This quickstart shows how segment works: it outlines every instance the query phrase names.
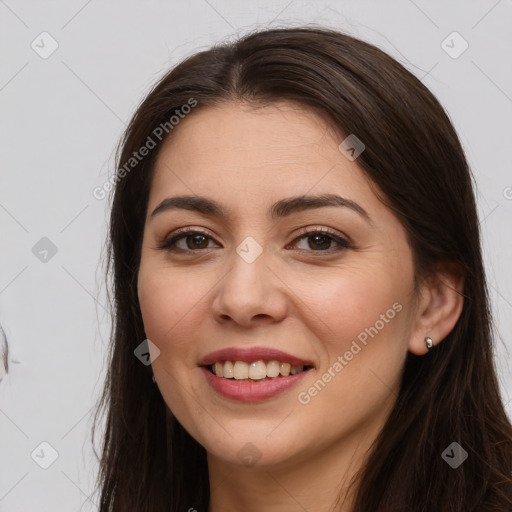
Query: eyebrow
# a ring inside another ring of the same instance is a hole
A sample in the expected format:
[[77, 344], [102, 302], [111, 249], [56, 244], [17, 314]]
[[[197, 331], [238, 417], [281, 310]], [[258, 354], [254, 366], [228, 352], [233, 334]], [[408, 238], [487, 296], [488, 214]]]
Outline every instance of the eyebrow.
[[[270, 209], [270, 214], [273, 219], [286, 217], [294, 213], [325, 207], [337, 207], [348, 208], [357, 213], [366, 220], [369, 224], [373, 225], [370, 215], [358, 204], [353, 201], [334, 194], [324, 194], [319, 196], [305, 195], [297, 196], [284, 199], [278, 201], [273, 204]], [[151, 214], [152, 218], [165, 211], [181, 209], [197, 212], [201, 214], [221, 218], [230, 216], [225, 208], [219, 203], [206, 197], [194, 195], [185, 195], [166, 198], [155, 208]]]

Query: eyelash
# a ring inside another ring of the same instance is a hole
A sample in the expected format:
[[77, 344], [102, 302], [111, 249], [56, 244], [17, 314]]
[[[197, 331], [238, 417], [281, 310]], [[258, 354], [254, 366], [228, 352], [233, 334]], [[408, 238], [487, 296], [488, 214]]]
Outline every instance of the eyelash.
[[[308, 252], [333, 254], [331, 252], [337, 252], [346, 249], [353, 248], [352, 244], [346, 239], [326, 228], [317, 228], [310, 230], [303, 228], [300, 233], [292, 242], [293, 244], [303, 238], [307, 238], [318, 234], [323, 236], [328, 235], [328, 238], [338, 243], [338, 247], [333, 249], [332, 248], [325, 250], [314, 250], [298, 249], [300, 250]], [[182, 228], [176, 232], [169, 238], [162, 241], [156, 248], [170, 252], [199, 252], [208, 249], [182, 249], [175, 246], [176, 242], [180, 239], [195, 235], [201, 235], [211, 239], [213, 238], [205, 232], [186, 228]]]

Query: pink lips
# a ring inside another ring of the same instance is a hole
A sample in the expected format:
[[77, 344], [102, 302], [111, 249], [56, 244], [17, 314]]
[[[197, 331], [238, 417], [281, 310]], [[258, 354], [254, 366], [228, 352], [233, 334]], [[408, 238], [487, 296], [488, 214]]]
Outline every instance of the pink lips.
[[234, 361], [243, 361], [249, 363], [261, 360], [266, 361], [276, 361], [289, 363], [293, 365], [314, 366], [312, 362], [273, 348], [265, 347], [238, 348], [231, 347], [210, 353], [199, 361], [199, 365], [209, 385], [218, 393], [227, 398], [248, 402], [260, 401], [273, 397], [295, 385], [306, 376], [310, 374], [311, 369], [294, 375], [282, 376], [266, 380], [258, 381], [229, 379], [217, 376], [209, 370], [209, 366], [217, 362]]

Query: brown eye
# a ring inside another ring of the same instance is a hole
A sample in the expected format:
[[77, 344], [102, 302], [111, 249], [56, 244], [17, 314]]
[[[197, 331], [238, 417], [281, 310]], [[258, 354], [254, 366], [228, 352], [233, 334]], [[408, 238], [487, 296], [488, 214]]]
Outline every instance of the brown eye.
[[[206, 248], [208, 244], [207, 238], [205, 235], [199, 234], [195, 234], [197, 235], [191, 235], [183, 237], [186, 241], [187, 248], [192, 249], [202, 249]], [[206, 240], [206, 245], [205, 243]]]
[[[302, 250], [308, 250], [311, 252], [325, 252], [333, 250], [337, 251], [352, 247], [351, 244], [345, 239], [336, 234], [324, 229], [320, 230], [315, 230], [306, 232], [294, 240], [293, 244], [297, 246], [297, 241], [307, 240], [307, 247], [297, 247]], [[338, 247], [332, 247], [331, 244], [334, 242]]]
[[208, 244], [210, 240], [214, 240], [210, 236], [198, 231], [189, 230], [187, 231], [183, 231], [162, 242], [162, 243], [158, 245], [158, 249], [163, 249], [169, 251], [195, 251], [209, 248]]

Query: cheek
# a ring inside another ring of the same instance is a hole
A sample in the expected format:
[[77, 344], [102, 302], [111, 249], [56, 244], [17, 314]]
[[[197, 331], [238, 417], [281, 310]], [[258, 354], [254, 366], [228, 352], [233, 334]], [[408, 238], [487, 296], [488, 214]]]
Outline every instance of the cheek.
[[[316, 407], [338, 401], [340, 396], [354, 409], [371, 409], [387, 399], [390, 391], [397, 389], [407, 350], [407, 334], [409, 323], [407, 311], [408, 283], [405, 268], [402, 281], [399, 275], [380, 265], [368, 265], [363, 269], [346, 267], [329, 276], [304, 279], [297, 291], [302, 303], [308, 307], [303, 307], [303, 322], [309, 322], [308, 329], [313, 335], [317, 353], [321, 354], [320, 360], [321, 368], [318, 378], [329, 380], [328, 390], [317, 403]], [[310, 391], [306, 390], [305, 402], [322, 388], [321, 384]]]
[[[353, 273], [336, 279], [315, 281], [314, 292], [310, 283], [301, 290], [301, 300], [309, 306], [308, 318], [310, 323], [308, 329], [314, 334], [318, 352], [322, 353], [321, 367], [311, 387], [299, 390], [298, 402], [311, 408], [315, 415], [324, 415], [324, 429], [334, 431], [344, 425], [348, 429], [381, 410], [397, 394], [402, 369], [406, 354], [408, 317], [406, 313], [405, 290], [400, 288], [400, 282], [379, 273], [374, 275], [369, 271], [363, 275]], [[325, 417], [325, 409], [332, 411]], [[350, 411], [350, 417], [346, 417], [346, 411]]]
[[185, 286], [183, 280], [165, 268], [141, 264], [138, 280], [138, 297], [146, 335], [151, 340], [163, 351], [171, 344], [176, 345], [177, 340], [189, 339], [180, 335], [194, 316], [194, 309], [201, 307], [200, 300], [204, 293], [200, 286], [195, 286], [192, 276], [188, 278]]
[[311, 331], [318, 334], [318, 338], [329, 346], [342, 348], [346, 344], [363, 332], [360, 338], [364, 339], [364, 332], [376, 324], [379, 331], [390, 331], [389, 326], [396, 321], [398, 305], [393, 308], [394, 303], [400, 303], [403, 292], [392, 279], [380, 272], [373, 273], [369, 268], [363, 271], [344, 269], [338, 272], [332, 272], [327, 276], [317, 276], [313, 279], [305, 278], [293, 288], [303, 304], [302, 310], [311, 312], [307, 315], [311, 323]]

